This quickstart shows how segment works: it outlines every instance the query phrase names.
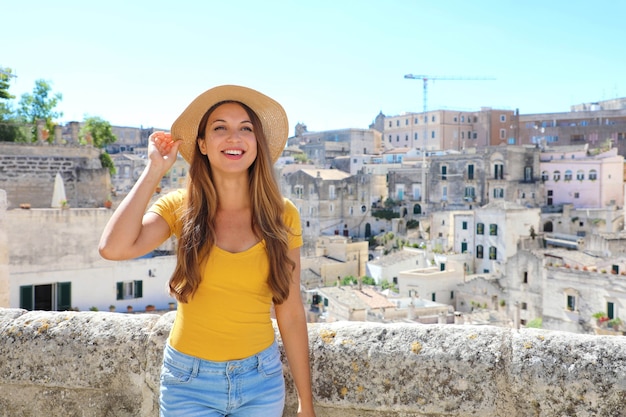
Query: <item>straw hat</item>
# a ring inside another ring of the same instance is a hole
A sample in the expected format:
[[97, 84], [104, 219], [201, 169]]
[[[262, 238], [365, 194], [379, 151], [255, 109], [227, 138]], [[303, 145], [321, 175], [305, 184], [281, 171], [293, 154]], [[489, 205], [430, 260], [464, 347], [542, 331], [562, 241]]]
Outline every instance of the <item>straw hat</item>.
[[260, 119], [269, 147], [271, 159], [275, 163], [283, 151], [288, 137], [288, 121], [286, 113], [282, 106], [271, 98], [255, 90], [245, 87], [233, 85], [223, 85], [207, 90], [194, 99], [172, 125], [171, 132], [173, 140], [183, 140], [179, 148], [179, 152], [187, 162], [191, 163], [197, 141], [199, 123], [204, 115], [213, 105], [223, 101], [237, 101], [243, 103], [252, 109]]

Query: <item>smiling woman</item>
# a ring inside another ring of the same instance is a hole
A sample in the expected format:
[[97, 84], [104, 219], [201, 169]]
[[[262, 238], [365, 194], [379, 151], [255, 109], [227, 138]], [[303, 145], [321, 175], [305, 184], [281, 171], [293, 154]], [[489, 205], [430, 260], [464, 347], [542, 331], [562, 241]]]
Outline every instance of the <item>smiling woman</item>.
[[[194, 415], [213, 410], [219, 415], [233, 414], [281, 416], [284, 408], [285, 386], [280, 358], [271, 318], [272, 306], [298, 394], [300, 406], [299, 417], [314, 417], [310, 377], [307, 328], [300, 293], [300, 250], [302, 235], [298, 211], [292, 202], [282, 197], [274, 175], [273, 164], [281, 154], [287, 139], [288, 122], [284, 109], [275, 100], [247, 87], [227, 85], [210, 89], [196, 98], [172, 125], [171, 134], [157, 131], [150, 136], [147, 167], [113, 216], [102, 235], [100, 253], [108, 259], [128, 259], [148, 252], [174, 234], [178, 239], [177, 265], [169, 283], [170, 294], [178, 300], [177, 316], [165, 348], [161, 384], [160, 415]], [[144, 210], [156, 185], [173, 164], [178, 151], [190, 163], [188, 188], [163, 195], [144, 215]], [[250, 387], [243, 390], [232, 390], [233, 386]], [[228, 375], [229, 384], [218, 375]]]

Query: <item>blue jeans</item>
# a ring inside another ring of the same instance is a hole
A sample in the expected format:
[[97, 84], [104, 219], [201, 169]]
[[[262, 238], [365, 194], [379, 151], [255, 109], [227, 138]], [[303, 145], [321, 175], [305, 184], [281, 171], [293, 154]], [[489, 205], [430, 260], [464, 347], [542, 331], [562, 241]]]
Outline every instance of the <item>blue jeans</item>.
[[196, 358], [177, 351], [167, 344], [164, 350], [163, 366], [161, 371], [160, 410], [162, 417], [184, 416], [189, 417], [225, 417], [282, 417], [285, 399], [285, 385], [280, 354], [276, 341], [271, 346], [257, 354], [244, 359], [224, 362], [214, 362]]

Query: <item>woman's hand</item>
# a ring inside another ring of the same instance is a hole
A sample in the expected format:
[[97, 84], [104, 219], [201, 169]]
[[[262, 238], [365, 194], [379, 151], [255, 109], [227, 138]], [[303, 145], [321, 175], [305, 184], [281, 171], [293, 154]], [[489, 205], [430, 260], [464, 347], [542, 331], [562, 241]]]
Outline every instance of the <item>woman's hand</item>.
[[151, 165], [158, 167], [162, 170], [163, 175], [171, 168], [176, 161], [177, 152], [181, 142], [172, 140], [171, 134], [161, 131], [156, 131], [150, 135], [148, 146], [148, 157]]

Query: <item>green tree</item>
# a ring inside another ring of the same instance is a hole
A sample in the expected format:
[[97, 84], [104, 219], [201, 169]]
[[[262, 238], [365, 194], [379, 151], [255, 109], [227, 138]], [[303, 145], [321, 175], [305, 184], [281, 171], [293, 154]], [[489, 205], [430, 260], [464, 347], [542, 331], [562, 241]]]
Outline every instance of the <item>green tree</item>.
[[12, 70], [9, 68], [0, 68], [0, 99], [7, 100], [11, 100], [16, 97], [12, 95], [8, 91], [10, 87], [10, 79], [12, 76]]
[[104, 148], [108, 145], [116, 142], [117, 138], [114, 134], [110, 123], [100, 117], [93, 116], [85, 118], [79, 133], [79, 140], [81, 144], [90, 144], [95, 147], [103, 149], [100, 155], [100, 160], [103, 167], [108, 169], [111, 176], [115, 175], [116, 169], [112, 159], [111, 158]]
[[48, 135], [48, 141], [52, 142], [55, 124], [53, 120], [62, 116], [62, 112], [54, 111], [58, 104], [62, 99], [62, 95], [59, 93], [52, 94], [51, 84], [46, 80], [40, 79], [35, 81], [35, 87], [32, 94], [26, 93], [22, 95], [19, 105], [18, 114], [23, 121], [32, 125], [32, 141], [35, 142], [37, 138], [36, 124], [38, 120], [44, 120]]
[[109, 122], [99, 117], [94, 116], [92, 117], [86, 117], [80, 130], [79, 135], [79, 140], [81, 144], [93, 144], [94, 147], [100, 148], [104, 148], [108, 145], [116, 142], [117, 138], [113, 133], [111, 125]]
[[8, 68], [0, 68], [0, 141], [9, 141], [13, 142], [17, 141], [24, 140], [25, 136], [21, 125], [17, 119], [15, 114], [11, 106], [10, 101], [16, 97], [9, 93], [10, 84], [10, 80], [12, 76], [12, 70]]

